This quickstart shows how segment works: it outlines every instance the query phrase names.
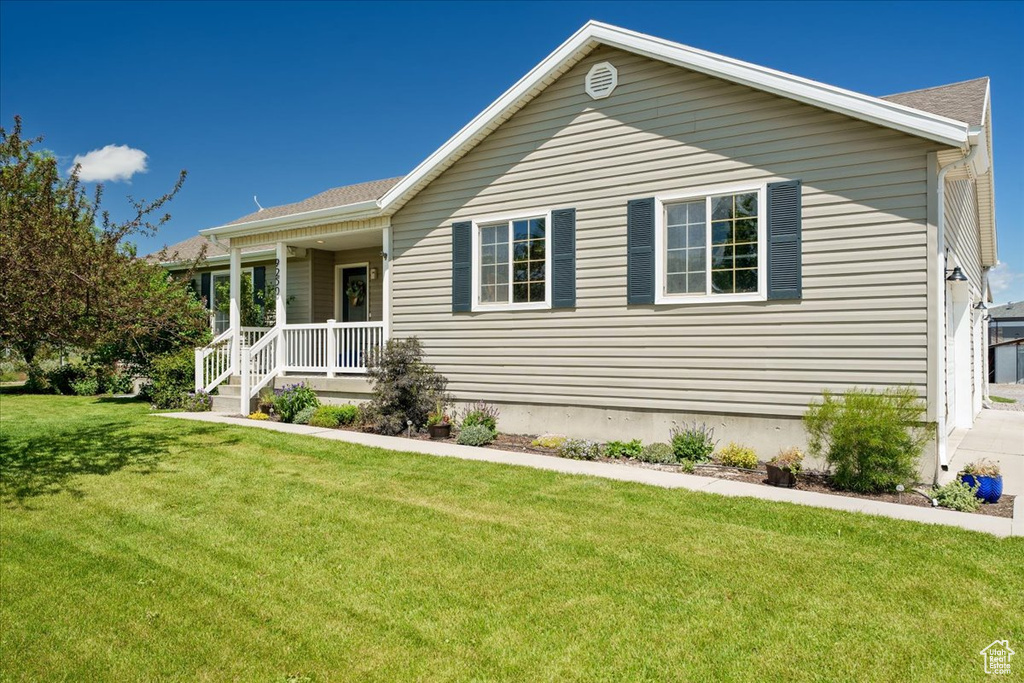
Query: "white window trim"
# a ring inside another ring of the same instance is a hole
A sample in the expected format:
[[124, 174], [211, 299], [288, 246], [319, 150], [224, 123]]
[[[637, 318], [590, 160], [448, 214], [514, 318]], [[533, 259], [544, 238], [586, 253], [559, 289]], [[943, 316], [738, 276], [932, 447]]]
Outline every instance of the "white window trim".
[[[678, 192], [655, 196], [655, 304], [696, 304], [767, 301], [767, 203], [767, 183], [748, 183], [733, 185], [700, 187]], [[758, 192], [758, 292], [723, 294], [710, 294], [711, 268], [711, 214], [709, 206], [706, 213], [706, 289], [704, 294], [667, 294], [666, 234], [667, 226], [665, 205], [714, 196], [741, 194], [741, 193]]]
[[[472, 254], [471, 261], [473, 294], [472, 299], [472, 312], [530, 310], [543, 310], [550, 309], [552, 296], [551, 211], [547, 209], [536, 210], [489, 216], [472, 220]], [[480, 227], [503, 222], [509, 223], [509, 297], [512, 298], [512, 253], [513, 243], [511, 229], [511, 222], [532, 218], [545, 218], [545, 300], [541, 302], [509, 303], [486, 304], [480, 302]]]

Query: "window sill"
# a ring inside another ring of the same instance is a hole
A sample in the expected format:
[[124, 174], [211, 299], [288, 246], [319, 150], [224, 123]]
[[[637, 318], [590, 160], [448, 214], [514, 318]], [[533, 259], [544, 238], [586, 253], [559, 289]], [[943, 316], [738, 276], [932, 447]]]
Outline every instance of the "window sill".
[[472, 312], [508, 312], [524, 310], [547, 310], [551, 308], [551, 304], [547, 302], [534, 302], [532, 303], [508, 304], [474, 304], [472, 308]]
[[701, 295], [663, 295], [655, 297], [655, 305], [680, 305], [699, 304], [720, 303], [718, 304], [767, 301], [767, 295], [760, 293], [746, 293], [744, 294], [723, 294]]

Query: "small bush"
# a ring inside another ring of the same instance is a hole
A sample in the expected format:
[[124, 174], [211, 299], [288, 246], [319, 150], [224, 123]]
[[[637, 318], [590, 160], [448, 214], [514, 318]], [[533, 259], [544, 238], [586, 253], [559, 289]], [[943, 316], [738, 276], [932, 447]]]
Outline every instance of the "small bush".
[[310, 420], [318, 410], [318, 407], [309, 406], [297, 412], [293, 419], [293, 423], [304, 425], [309, 424]]
[[957, 478], [943, 486], [934, 488], [932, 494], [940, 506], [959, 511], [974, 512], [979, 508], [982, 501], [975, 495], [980, 485], [970, 486]]
[[190, 349], [185, 349], [179, 352], [161, 355], [154, 358], [149, 369], [149, 382], [143, 387], [142, 396], [151, 402], [158, 409], [179, 408], [188, 393], [194, 389], [194, 352]]
[[71, 389], [73, 394], [79, 396], [96, 396], [99, 392], [99, 383], [95, 376], [86, 376], [71, 382]]
[[351, 425], [360, 422], [362, 415], [362, 411], [358, 405], [350, 404], [344, 404], [346, 405], [335, 406], [338, 410], [339, 421], [341, 425]]
[[496, 407], [481, 401], [468, 406], [465, 410], [460, 426], [461, 429], [478, 425], [482, 425], [489, 429], [493, 437], [498, 436], [497, 423], [499, 412]]
[[334, 428], [354, 422], [359, 413], [358, 407], [351, 405], [321, 405], [316, 410], [313, 416], [309, 419], [308, 424], [315, 427]]
[[728, 445], [720, 450], [717, 455], [719, 460], [722, 465], [747, 469], [757, 469], [759, 462], [755, 451], [748, 447], [732, 442], [731, 441]]
[[293, 421], [296, 414], [305, 408], [319, 406], [319, 401], [314, 391], [303, 383], [284, 386], [280, 389], [275, 389], [274, 404], [274, 410], [283, 422], [289, 423]]
[[456, 440], [458, 444], [474, 446], [483, 446], [492, 442], [494, 438], [493, 432], [484, 425], [479, 424], [460, 429]]
[[131, 373], [115, 370], [107, 374], [103, 375], [100, 379], [100, 390], [105, 393], [118, 395], [125, 394], [131, 394], [134, 389], [134, 377]]
[[667, 443], [653, 443], [644, 447], [637, 459], [645, 462], [659, 464], [673, 464], [678, 461], [673, 446]]
[[[75, 385], [89, 379], [95, 379], [95, 371], [77, 363], [69, 363], [50, 370], [46, 375], [49, 383], [57, 393], [64, 395], [88, 395], [76, 393]], [[89, 396], [98, 393], [98, 387]]]
[[544, 434], [533, 441], [531, 446], [549, 449], [558, 449], [564, 444], [567, 439], [567, 437], [563, 435], [553, 434]]
[[258, 394], [257, 402], [258, 404], [258, 410], [269, 414], [274, 407], [275, 397], [275, 393], [273, 389], [269, 387], [263, 387]]
[[999, 477], [1001, 473], [999, 464], [984, 459], [967, 464], [961, 471], [960, 474], [964, 474], [976, 476], [995, 477]]
[[606, 456], [610, 458], [631, 458], [635, 459], [639, 458], [642, 453], [644, 448], [640, 439], [634, 439], [628, 442], [616, 441], [611, 441], [606, 444], [604, 451]]
[[558, 450], [558, 454], [560, 457], [578, 460], [597, 460], [601, 455], [601, 448], [599, 443], [592, 441], [580, 439], [567, 439]]
[[259, 410], [248, 414], [248, 418], [254, 420], [260, 420], [260, 421], [269, 419], [269, 415]]
[[198, 391], [186, 393], [181, 402], [181, 409], [190, 412], [207, 412], [212, 410], [212, 398], [206, 391]]
[[370, 354], [367, 375], [373, 389], [373, 397], [366, 406], [364, 415], [367, 428], [374, 432], [392, 435], [406, 431], [408, 420], [416, 429], [426, 424], [428, 416], [438, 403], [449, 405], [452, 401], [446, 393], [448, 380], [422, 359], [422, 348], [417, 338], [413, 337], [406, 339], [389, 339], [383, 349]]
[[703, 423], [694, 423], [673, 429], [671, 433], [671, 444], [677, 460], [686, 460], [696, 463], [700, 463], [709, 461], [717, 443], [714, 439], [714, 430]]
[[801, 472], [804, 455], [802, 451], [796, 447], [791, 447], [787, 449], [782, 449], [768, 462], [782, 469], [787, 469], [795, 474]]
[[823, 455], [832, 469], [832, 482], [840, 488], [860, 492], [891, 491], [898, 484], [912, 483], [917, 475], [918, 460], [928, 440], [928, 431], [921, 425], [925, 412], [925, 404], [911, 387], [897, 387], [880, 393], [853, 389], [838, 397], [826, 391], [820, 404], [812, 404], [804, 416], [804, 423], [809, 435], [809, 450], [816, 455]]
[[25, 392], [33, 394], [51, 394], [56, 391], [49, 380], [48, 373], [39, 367], [31, 366], [27, 373], [27, 378], [23, 388]]

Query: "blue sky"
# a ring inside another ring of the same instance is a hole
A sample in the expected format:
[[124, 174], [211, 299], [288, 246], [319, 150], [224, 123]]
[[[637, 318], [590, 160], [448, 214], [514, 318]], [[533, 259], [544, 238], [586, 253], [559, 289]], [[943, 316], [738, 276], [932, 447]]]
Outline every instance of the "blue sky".
[[1024, 194], [1024, 3], [640, 3], [365, 3], [28, 3], [0, 2], [0, 120], [8, 127], [14, 114], [23, 115], [28, 133], [46, 135], [46, 145], [70, 167], [74, 158], [107, 147], [95, 169], [138, 170], [144, 151], [146, 170], [107, 184], [106, 209], [123, 216], [125, 194], [151, 198], [168, 190], [180, 169], [189, 169], [187, 185], [171, 206], [173, 220], [156, 238], [139, 242], [146, 252], [253, 211], [255, 193], [264, 207], [296, 201], [331, 187], [407, 173], [578, 28], [593, 18], [865, 93], [880, 95], [984, 76], [992, 77], [1000, 267], [993, 276], [997, 301], [1024, 300], [1024, 220], [1016, 204]]

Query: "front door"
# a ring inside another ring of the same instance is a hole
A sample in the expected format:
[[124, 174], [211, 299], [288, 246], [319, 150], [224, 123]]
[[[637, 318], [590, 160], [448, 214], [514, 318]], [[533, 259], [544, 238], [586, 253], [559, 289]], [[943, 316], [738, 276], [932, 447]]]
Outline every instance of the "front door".
[[339, 281], [342, 322], [366, 322], [369, 318], [369, 285], [366, 266], [343, 267]]

